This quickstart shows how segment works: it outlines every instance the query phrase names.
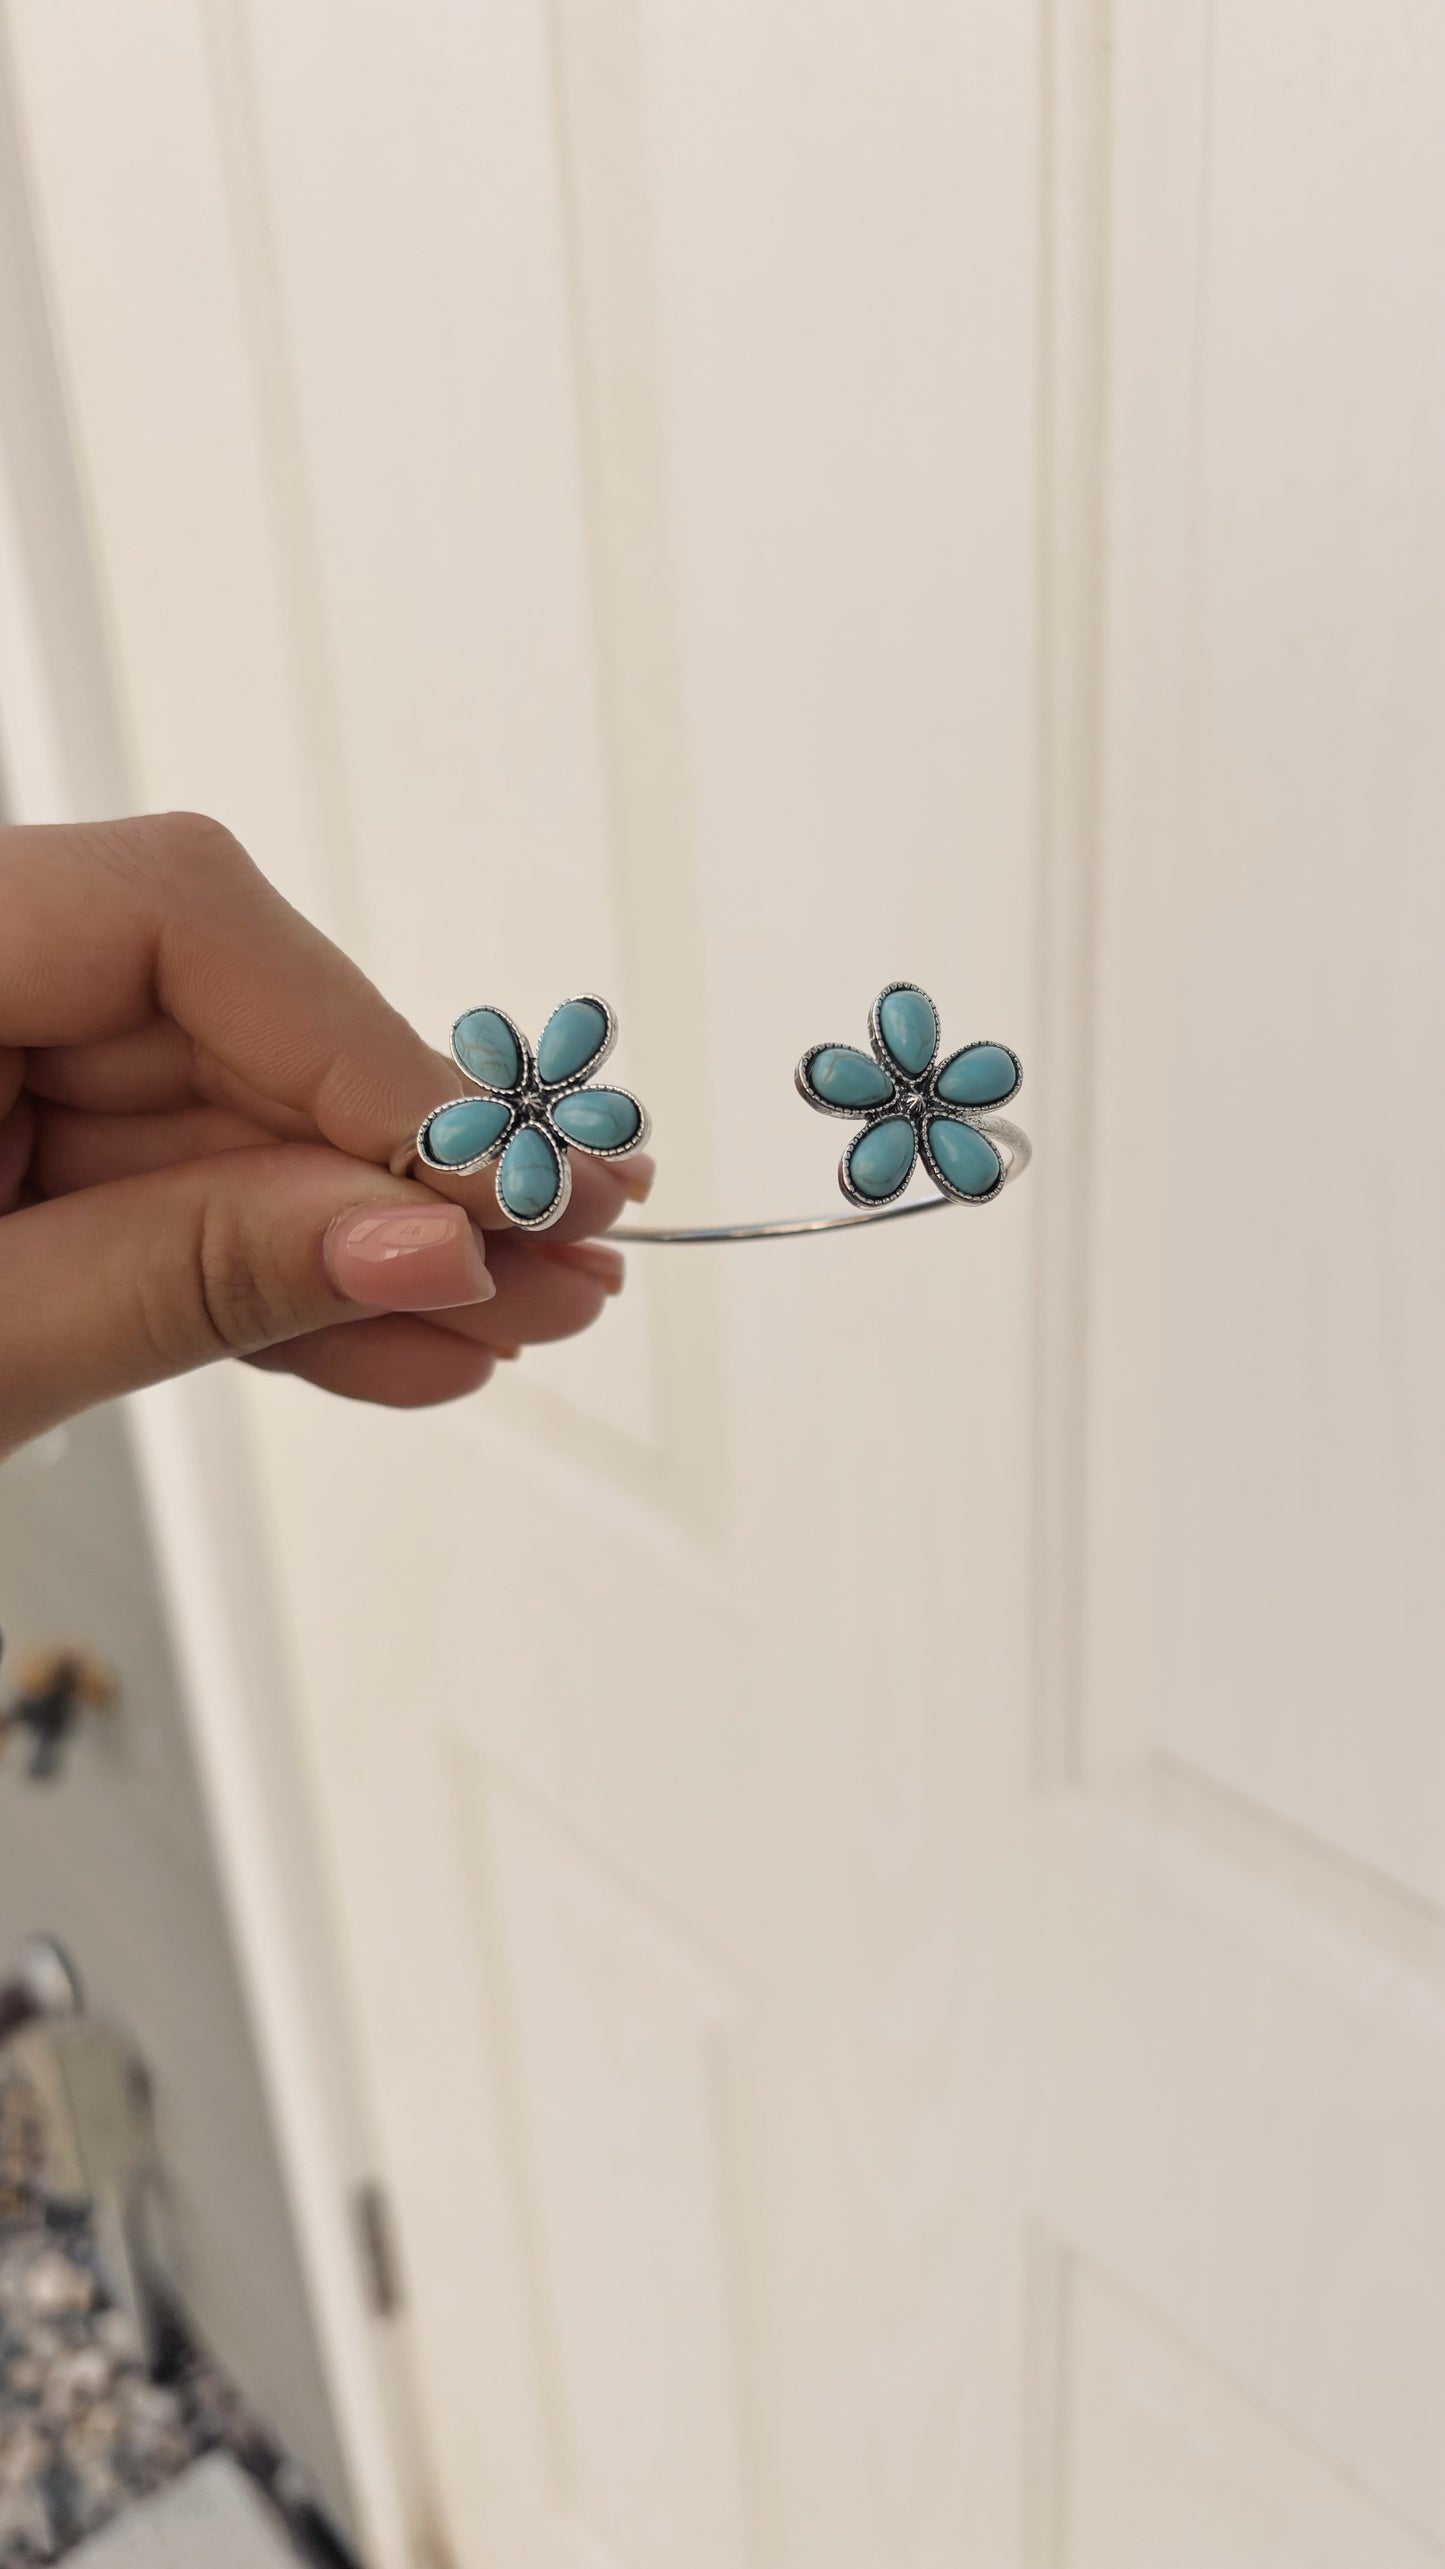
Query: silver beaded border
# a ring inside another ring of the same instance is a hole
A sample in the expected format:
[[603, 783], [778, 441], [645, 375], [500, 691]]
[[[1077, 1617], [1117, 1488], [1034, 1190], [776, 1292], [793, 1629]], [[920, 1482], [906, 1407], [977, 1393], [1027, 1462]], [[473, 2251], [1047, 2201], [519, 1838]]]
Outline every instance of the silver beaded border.
[[[468, 1176], [500, 1160], [511, 1140], [523, 1129], [536, 1130], [544, 1139], [560, 1172], [557, 1192], [543, 1213], [529, 1218], [517, 1215], [497, 1192], [498, 1209], [516, 1229], [535, 1232], [552, 1228], [567, 1208], [573, 1186], [569, 1155], [574, 1149], [596, 1160], [619, 1159], [643, 1147], [652, 1131], [649, 1113], [631, 1090], [617, 1089], [637, 1114], [637, 1130], [624, 1142], [609, 1146], [588, 1144], [564, 1133], [553, 1123], [554, 1106], [590, 1085], [616, 1045], [618, 1026], [615, 1010], [600, 994], [585, 992], [559, 1002], [551, 1014], [578, 1003], [596, 1008], [605, 1020], [600, 1043], [582, 1066], [561, 1080], [546, 1081], [539, 1076], [535, 1050], [509, 1013], [490, 1002], [476, 1002], [453, 1021], [450, 1044], [452, 1059], [469, 1085], [465, 1095], [440, 1102], [425, 1118], [416, 1136], [415, 1155], [423, 1166], [449, 1176]], [[465, 1163], [445, 1162], [432, 1155], [428, 1141], [432, 1124], [449, 1108], [480, 1098], [508, 1108], [507, 1123], [487, 1149]], [[484, 1010], [505, 1025], [518, 1051], [519, 1077], [505, 1087], [481, 1081], [469, 1068], [459, 1048], [458, 1033], [464, 1022]]]
[[[937, 1008], [930, 995], [918, 985], [908, 981], [894, 981], [884, 986], [875, 999], [869, 1013], [870, 1042], [876, 1059], [895, 1078], [910, 1082], [923, 1082], [931, 1077], [941, 1039], [941, 1022]], [[892, 1055], [883, 1038], [881, 1023], [882, 1009], [889, 998], [900, 993], [914, 995], [923, 1000], [930, 1013], [934, 1029], [933, 1044], [927, 1061], [918, 1073], [909, 1073]]]
[[[1009, 1173], [995, 1148], [999, 1172], [993, 1185], [982, 1193], [964, 1193], [947, 1178], [928, 1142], [928, 1126], [935, 1120], [956, 1122], [981, 1130], [987, 1141], [986, 1119], [1019, 1095], [1023, 1077], [1021, 1061], [1012, 1047], [993, 1038], [975, 1038], [938, 1061], [942, 1030], [937, 1006], [921, 985], [901, 980], [887, 983], [872, 1003], [868, 1020], [870, 1047], [876, 1063], [890, 1083], [890, 1097], [867, 1109], [835, 1103], [819, 1095], [810, 1084], [811, 1063], [825, 1050], [861, 1051], [857, 1045], [822, 1042], [809, 1047], [795, 1067], [795, 1087], [815, 1111], [859, 1121], [859, 1128], [842, 1154], [838, 1169], [839, 1188], [847, 1200], [864, 1211], [892, 1206], [907, 1191], [920, 1158], [930, 1180], [948, 1199], [967, 1206], [991, 1203], [1002, 1191]], [[915, 1151], [902, 1182], [886, 1196], [865, 1195], [852, 1183], [851, 1162], [857, 1147], [878, 1124], [906, 1119], [913, 1127]], [[978, 1106], [961, 1105], [938, 1094], [938, 1081], [957, 1059], [985, 1046], [1006, 1054], [1014, 1066], [1014, 1082], [1004, 1095]], [[881, 1017], [885, 1001], [899, 991], [922, 998], [933, 1020], [934, 1038], [927, 1065], [917, 1074], [905, 1073], [883, 1039]]]

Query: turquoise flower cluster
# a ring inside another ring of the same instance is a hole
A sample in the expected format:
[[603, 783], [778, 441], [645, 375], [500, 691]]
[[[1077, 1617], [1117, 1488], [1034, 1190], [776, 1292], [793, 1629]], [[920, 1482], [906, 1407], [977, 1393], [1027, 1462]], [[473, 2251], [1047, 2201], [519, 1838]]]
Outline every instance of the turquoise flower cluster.
[[1021, 1064], [1009, 1046], [976, 1040], [938, 1062], [941, 1028], [935, 1005], [921, 987], [900, 981], [882, 990], [869, 1016], [871, 1051], [831, 1042], [812, 1047], [797, 1065], [796, 1084], [807, 1103], [822, 1112], [862, 1119], [861, 1129], [844, 1151], [839, 1166], [839, 1183], [848, 1200], [868, 1209], [890, 1203], [905, 1192], [920, 1157], [935, 1186], [946, 1196], [968, 1203], [986, 1202], [1003, 1188], [1005, 1167], [979, 1118], [1013, 1098], [1022, 1083]]
[[616, 1020], [608, 1002], [589, 994], [563, 1003], [550, 1015], [534, 1050], [506, 1012], [491, 1006], [469, 1009], [456, 1020], [451, 1037], [452, 1056], [473, 1090], [432, 1110], [417, 1135], [417, 1157], [423, 1165], [453, 1175], [468, 1174], [498, 1160], [497, 1195], [501, 1211], [519, 1228], [541, 1231], [561, 1219], [571, 1192], [570, 1150], [601, 1158], [617, 1158], [646, 1142], [650, 1121], [638, 1100], [624, 1089], [587, 1086], [616, 1043]]

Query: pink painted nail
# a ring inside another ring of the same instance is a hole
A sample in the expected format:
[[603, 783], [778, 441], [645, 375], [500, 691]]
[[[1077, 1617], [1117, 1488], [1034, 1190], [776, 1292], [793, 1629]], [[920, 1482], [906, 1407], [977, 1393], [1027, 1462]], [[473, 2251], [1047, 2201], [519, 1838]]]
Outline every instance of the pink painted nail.
[[561, 1243], [548, 1252], [557, 1262], [571, 1266], [601, 1285], [610, 1296], [622, 1291], [626, 1273], [625, 1260], [620, 1252], [599, 1242]]
[[641, 1151], [615, 1164], [622, 1179], [627, 1197], [635, 1203], [643, 1203], [651, 1193], [656, 1174], [656, 1164], [649, 1154]]
[[324, 1247], [325, 1262], [333, 1284], [344, 1299], [382, 1311], [425, 1311], [486, 1302], [497, 1289], [486, 1267], [476, 1231], [462, 1207], [442, 1205], [400, 1208], [373, 1204], [337, 1216], [327, 1232]]

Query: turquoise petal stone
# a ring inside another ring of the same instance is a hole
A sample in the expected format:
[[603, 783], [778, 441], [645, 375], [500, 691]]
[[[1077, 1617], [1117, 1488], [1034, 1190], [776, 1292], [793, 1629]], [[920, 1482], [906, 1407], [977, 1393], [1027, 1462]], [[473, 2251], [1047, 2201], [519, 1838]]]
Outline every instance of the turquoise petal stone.
[[1018, 1085], [1019, 1075], [1013, 1056], [1001, 1045], [977, 1042], [956, 1053], [938, 1072], [936, 1085], [939, 1096], [951, 1103], [982, 1108], [1004, 1102]]
[[595, 1002], [584, 999], [566, 1002], [553, 1012], [542, 1032], [537, 1049], [538, 1072], [543, 1081], [551, 1083], [576, 1077], [594, 1059], [606, 1036], [607, 1022], [604, 1012]]
[[442, 1167], [457, 1168], [480, 1158], [499, 1138], [510, 1120], [511, 1108], [498, 1101], [479, 1098], [456, 1101], [437, 1110], [426, 1128], [425, 1145], [427, 1154]]
[[815, 1094], [830, 1105], [849, 1108], [862, 1108], [886, 1102], [892, 1085], [875, 1060], [856, 1048], [845, 1046], [825, 1046], [813, 1054], [804, 1077]]
[[536, 1126], [524, 1126], [512, 1139], [503, 1154], [498, 1177], [498, 1194], [506, 1210], [521, 1220], [534, 1220], [546, 1212], [556, 1199], [561, 1183], [561, 1163], [551, 1144]]
[[552, 1120], [569, 1140], [588, 1150], [607, 1151], [623, 1148], [635, 1139], [641, 1127], [641, 1115], [634, 1101], [623, 1092], [606, 1088], [584, 1089], [560, 1100], [551, 1108]]
[[913, 1167], [916, 1145], [912, 1125], [906, 1117], [888, 1117], [863, 1132], [853, 1146], [847, 1161], [848, 1178], [858, 1193], [874, 1200], [888, 1199], [904, 1185]]
[[938, 1022], [931, 1002], [923, 993], [913, 989], [894, 990], [880, 1003], [878, 1024], [886, 1048], [906, 1076], [919, 1076], [932, 1060], [938, 1039]]
[[940, 1171], [956, 1193], [970, 1197], [987, 1196], [1000, 1180], [1003, 1165], [988, 1139], [968, 1124], [946, 1119], [934, 1119], [928, 1125], [929, 1146]]
[[517, 1041], [508, 1023], [494, 1009], [479, 1008], [463, 1014], [453, 1031], [454, 1054], [469, 1075], [486, 1087], [513, 1088], [520, 1078], [521, 1062]]

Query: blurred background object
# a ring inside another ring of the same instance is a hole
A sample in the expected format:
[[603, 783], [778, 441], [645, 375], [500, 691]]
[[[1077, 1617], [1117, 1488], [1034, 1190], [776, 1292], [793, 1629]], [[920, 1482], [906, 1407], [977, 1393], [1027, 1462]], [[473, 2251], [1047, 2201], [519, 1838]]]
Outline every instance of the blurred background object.
[[[346, 2477], [195, 1762], [133, 1460], [117, 1413], [100, 1411], [26, 1451], [0, 1469], [0, 1612], [10, 1645], [0, 1663], [0, 1709], [20, 1705], [0, 1768], [0, 2219], [23, 2233], [85, 2225], [87, 2271], [129, 2326], [132, 2358], [164, 2359], [179, 2331], [216, 2351], [273, 2443], [297, 2459], [342, 2525], [349, 2515]], [[107, 1706], [59, 1730], [44, 1708], [81, 1697]], [[195, 2449], [188, 2433], [156, 2446], [158, 2477]], [[18, 2239], [7, 2254], [17, 2311], [29, 2307]], [[0, 2447], [17, 2430], [0, 2383]], [[59, 1750], [59, 1764], [37, 1776], [34, 1756]]]
[[450, 1413], [387, 1419], [264, 1377], [203, 1377], [133, 1407], [189, 1715], [355, 2513], [376, 2569], [601, 2569], [1427, 2569], [1445, 2550], [1445, 1735], [1441, 1735], [1445, 1226], [1438, 1175], [1445, 753], [1445, 24], [1432, 0], [903, 0], [418, 0], [10, 0], [0, 166], [0, 725], [15, 810], [31, 818], [181, 803], [212, 809], [430, 1032], [486, 998], [534, 1021], [566, 987], [613, 992], [661, 1161], [660, 1220], [817, 1201], [819, 1131], [789, 1086], [802, 1042], [853, 1026], [884, 979], [916, 976], [959, 1031], [1018, 1042], [1035, 1169], [989, 1214], [727, 1255], [641, 1251], [609, 1325]]
[[8, 1702], [0, 1699], [0, 1754], [13, 1738], [25, 1741], [27, 1769], [32, 1781], [47, 1781], [61, 1773], [65, 1749], [85, 1713], [105, 1711], [114, 1699], [114, 1675], [82, 1651], [51, 1645], [32, 1652], [17, 1670], [13, 1666], [5, 1672], [14, 1689]]

